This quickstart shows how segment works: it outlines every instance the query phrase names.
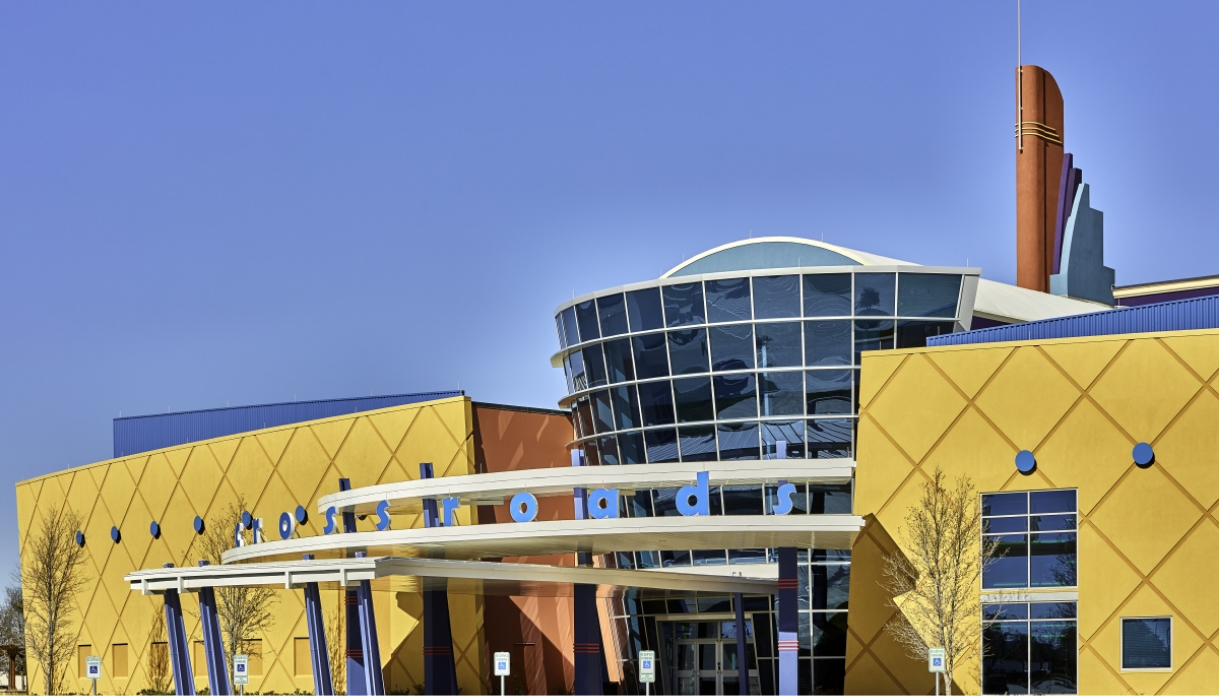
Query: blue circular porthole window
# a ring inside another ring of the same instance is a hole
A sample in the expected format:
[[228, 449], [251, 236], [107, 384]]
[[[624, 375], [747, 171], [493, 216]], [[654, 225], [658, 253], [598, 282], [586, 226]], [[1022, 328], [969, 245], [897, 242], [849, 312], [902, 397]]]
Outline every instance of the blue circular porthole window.
[[157, 521], [153, 521], [150, 525], [150, 533], [153, 538], [160, 538], [161, 534], [161, 527]]
[[298, 505], [295, 511], [295, 519], [298, 525], [307, 523], [308, 518], [308, 514], [306, 509], [302, 506]]
[[1155, 458], [1153, 449], [1151, 444], [1145, 443], [1139, 443], [1133, 448], [1132, 457], [1137, 466], [1144, 467], [1150, 466], [1153, 463]]
[[1022, 450], [1016, 455], [1015, 462], [1017, 469], [1024, 474], [1029, 474], [1033, 472], [1036, 467], [1036, 459], [1032, 452], [1027, 450]]
[[75, 541], [77, 545], [83, 547], [85, 540], [84, 533], [78, 530], [75, 534]]
[[193, 523], [193, 527], [197, 534], [201, 534], [205, 531], [205, 526], [203, 518], [199, 516], [195, 516]]
[[121, 538], [121, 534], [117, 526], [112, 526], [111, 532], [110, 534], [113, 542], [118, 543]]
[[247, 530], [252, 528], [252, 517], [251, 513], [247, 511], [243, 511], [241, 517], [241, 521], [244, 526]]

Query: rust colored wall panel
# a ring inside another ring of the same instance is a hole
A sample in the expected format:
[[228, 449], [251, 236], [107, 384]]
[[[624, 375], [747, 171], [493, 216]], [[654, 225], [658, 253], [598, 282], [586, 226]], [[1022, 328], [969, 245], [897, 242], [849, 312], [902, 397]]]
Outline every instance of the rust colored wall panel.
[[1053, 264], [1054, 245], [1059, 189], [1063, 161], [1064, 109], [1062, 95], [1052, 75], [1040, 67], [1027, 65], [1018, 68], [1016, 78], [1022, 108], [1019, 118], [1016, 154], [1017, 184], [1017, 286], [1048, 293], [1050, 270]]
[[[489, 629], [487, 652], [510, 651], [513, 662], [513, 690], [534, 694], [570, 692], [574, 685], [574, 607], [572, 598], [487, 596], [485, 600], [484, 618]], [[474, 403], [473, 417], [476, 472], [482, 473], [571, 466], [567, 445], [573, 438], [571, 421], [567, 413]], [[538, 520], [574, 519], [574, 505], [571, 495], [539, 498]], [[506, 505], [480, 506], [478, 516], [479, 524], [515, 524]], [[575, 566], [574, 554], [513, 557], [501, 559], [510, 562]], [[498, 679], [491, 690], [498, 692]]]

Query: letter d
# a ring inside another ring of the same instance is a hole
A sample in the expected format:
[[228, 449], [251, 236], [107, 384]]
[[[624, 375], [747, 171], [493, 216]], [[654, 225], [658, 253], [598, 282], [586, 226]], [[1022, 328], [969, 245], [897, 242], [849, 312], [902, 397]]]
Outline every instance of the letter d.
[[[698, 472], [696, 476], [696, 484], [679, 489], [676, 501], [679, 512], [684, 516], [709, 516], [708, 472]], [[692, 497], [694, 502], [689, 502]]]

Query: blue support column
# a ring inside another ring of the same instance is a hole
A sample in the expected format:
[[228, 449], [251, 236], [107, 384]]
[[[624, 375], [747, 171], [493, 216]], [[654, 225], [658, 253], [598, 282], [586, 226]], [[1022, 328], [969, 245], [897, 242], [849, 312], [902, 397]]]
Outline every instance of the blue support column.
[[735, 612], [736, 650], [738, 670], [739, 688], [739, 696], [749, 696], [750, 692], [749, 685], [749, 666], [747, 662], [746, 635], [742, 593], [735, 593], [733, 599]]
[[[363, 653], [365, 658], [366, 682], [369, 686], [369, 693], [378, 696], [385, 694], [383, 675], [380, 658], [375, 616], [370, 581], [364, 580], [358, 586], [359, 607], [363, 642]], [[356, 558], [366, 557], [366, 552], [356, 552]]]
[[[176, 590], [167, 590], [164, 594], [165, 615], [171, 666], [176, 694], [192, 696], [196, 693], [188, 650], [189, 646], [186, 633], [179, 595]], [[173, 567], [172, 562], [163, 566], [169, 568]]]
[[[310, 656], [312, 668], [315, 696], [333, 696], [334, 692], [329, 654], [318, 583], [305, 583], [304, 592], [306, 620], [310, 647]], [[303, 560], [313, 560], [313, 554], [304, 554]]]
[[[204, 587], [199, 590], [200, 615], [202, 628], [209, 693], [221, 696], [231, 696], [232, 692], [228, 676], [227, 661], [224, 650], [214, 591], [213, 587]], [[199, 560], [199, 566], [205, 566], [210, 563], [206, 560]]]
[[[370, 692], [365, 665], [365, 656], [363, 650], [362, 626], [360, 614], [358, 590], [354, 587], [346, 589], [345, 594], [346, 644], [345, 648], [347, 693], [352, 696], [367, 696]], [[356, 533], [355, 513], [351, 511], [342, 511], [343, 533]], [[340, 491], [351, 490], [350, 479], [339, 479]]]
[[[600, 623], [596, 602], [596, 585], [577, 584], [573, 586], [574, 602], [574, 694], [601, 694], [603, 690], [603, 666]], [[582, 488], [574, 488], [573, 493], [575, 520], [584, 520], [588, 518], [587, 491]], [[577, 566], [592, 566], [592, 559], [590, 553], [576, 553]], [[584, 465], [584, 452], [580, 450], [571, 450], [572, 466]]]
[[[456, 694], [458, 689], [452, 646], [451, 625], [445, 581], [424, 579], [423, 600], [424, 618], [423, 622], [424, 636], [424, 694]], [[423, 502], [425, 529], [441, 526], [441, 521], [436, 500], [426, 498]], [[432, 463], [420, 463], [420, 478], [434, 478]]]
[[796, 549], [791, 547], [778, 548], [779, 572], [778, 587], [779, 599], [778, 618], [779, 694], [783, 696], [793, 696], [798, 693], [798, 653], [799, 647], [798, 624], [798, 581]]

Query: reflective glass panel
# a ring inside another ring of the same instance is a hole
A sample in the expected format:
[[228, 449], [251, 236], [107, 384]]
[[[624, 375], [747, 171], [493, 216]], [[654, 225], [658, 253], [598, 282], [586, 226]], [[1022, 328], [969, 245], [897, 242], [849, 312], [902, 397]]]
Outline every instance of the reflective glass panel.
[[662, 463], [679, 461], [676, 432], [673, 428], [664, 428], [666, 429], [644, 431], [649, 463]]
[[598, 298], [596, 300], [602, 335], [607, 337], [627, 333], [628, 329], [625, 300], [623, 294], [615, 294]]
[[639, 396], [643, 418], [644, 426], [667, 425], [674, 422], [673, 400], [669, 381], [664, 381], [638, 384]]
[[994, 541], [996, 558], [983, 571], [983, 587], [988, 589], [995, 588], [1015, 588], [1028, 586], [1028, 558], [1027, 535], [1020, 534], [985, 537], [985, 539]]
[[[770, 416], [798, 416], [804, 413], [803, 373], [798, 370], [793, 371], [765, 372], [760, 375], [759, 386], [761, 415], [765, 417]], [[803, 435], [792, 441], [803, 442]]]
[[852, 403], [851, 370], [810, 370], [805, 373], [806, 402], [808, 415], [852, 414]]
[[600, 466], [601, 462], [598, 444], [596, 440], [590, 440], [582, 443], [582, 447], [585, 453], [585, 466]]
[[846, 638], [847, 612], [812, 613], [812, 629], [813, 653], [818, 656], [835, 657], [844, 657], [846, 653]]
[[929, 337], [952, 333], [955, 326], [955, 322], [910, 321], [898, 321], [897, 328], [896, 348], [904, 348], [925, 347]]
[[994, 623], [983, 626], [984, 651], [982, 674], [982, 689], [984, 694], [1028, 694], [1028, 624], [1024, 622], [1013, 622], [1009, 623]]
[[723, 490], [724, 506], [724, 515], [764, 515], [764, 498], [761, 486], [724, 486]]
[[1022, 603], [996, 604], [983, 604], [983, 619], [988, 621], [993, 620], [1021, 620], [1028, 619], [1028, 604]]
[[826, 484], [814, 483], [809, 485], [809, 511], [814, 514], [852, 514], [852, 489], [850, 483], [836, 484]]
[[[675, 499], [678, 489], [674, 488], [667, 489], [656, 489], [652, 491], [653, 508], [657, 517], [670, 516], [677, 516], [680, 514], [676, 507]], [[676, 443], [674, 440], [674, 450], [676, 450]]]
[[588, 379], [585, 373], [583, 357], [581, 351], [577, 350], [568, 355], [568, 361], [571, 367], [573, 386], [576, 391], [581, 391], [588, 388]]
[[862, 351], [873, 350], [892, 349], [894, 345], [894, 321], [883, 321], [867, 320], [855, 322], [855, 365], [860, 364], [860, 355]]
[[641, 427], [642, 423], [639, 414], [639, 400], [636, 386], [630, 385], [615, 388], [610, 390], [612, 397], [617, 429], [621, 430]]
[[619, 433], [617, 437], [619, 448], [620, 459], [622, 464], [641, 464], [646, 463], [646, 455], [643, 441], [643, 437], [641, 432], [636, 431], [627, 433]]
[[1066, 490], [1036, 491], [1029, 494], [1030, 513], [1076, 512], [1076, 491], [1072, 489]]
[[649, 288], [626, 293], [630, 330], [636, 332], [664, 328], [664, 321], [660, 292], [659, 288]]
[[846, 320], [832, 321], [825, 320], [821, 321], [804, 321], [805, 365], [813, 366], [850, 365], [852, 360], [852, 337], [851, 322]]
[[812, 660], [813, 686], [807, 693], [836, 694], [844, 693], [846, 659], [817, 659]]
[[1024, 532], [1028, 531], [1028, 519], [1025, 515], [1018, 517], [1007, 517], [983, 518], [983, 532], [988, 533], [1003, 533]]
[[800, 298], [799, 275], [757, 277], [753, 278], [754, 318], [761, 319], [796, 317], [800, 316]]
[[714, 415], [712, 403], [711, 382], [710, 377], [695, 377], [693, 378], [675, 379], [673, 383], [676, 400], [678, 422], [683, 423], [714, 420]]
[[576, 322], [575, 307], [569, 307], [561, 313], [567, 345], [573, 345], [579, 342], [579, 335]]
[[1172, 667], [1171, 652], [1171, 620], [1167, 618], [1122, 618], [1122, 669], [1168, 669]]
[[758, 430], [758, 423], [751, 422], [749, 423], [722, 423], [718, 425], [718, 434], [721, 460], [759, 459]]
[[[696, 550], [692, 552], [693, 560], [693, 565], [698, 566], [727, 565], [726, 550]], [[713, 685], [715, 680], [711, 680]]]
[[848, 604], [850, 565], [811, 565], [811, 579], [812, 583], [811, 602], [813, 609], [847, 609]]
[[608, 383], [603, 357], [601, 345], [594, 345], [582, 350], [589, 383], [589, 387], [606, 386]]
[[680, 453], [683, 462], [716, 460], [716, 444], [714, 426], [709, 424], [704, 426], [688, 426], [679, 428]]
[[705, 282], [705, 289], [707, 300], [708, 321], [713, 322], [726, 322], [746, 320], [751, 318], [751, 305], [750, 284], [749, 277], [732, 279], [710, 280]]
[[961, 282], [961, 275], [903, 273], [899, 277], [898, 315], [909, 317], [931, 317], [952, 318], [956, 316], [956, 308]]
[[811, 317], [851, 316], [851, 274], [825, 274], [823, 275], [807, 275], [803, 276], [804, 290], [804, 316]]
[[666, 325], [672, 327], [705, 323], [705, 313], [703, 303], [702, 283], [687, 283], [676, 285], [670, 285], [662, 288], [665, 309]]
[[894, 316], [895, 304], [895, 275], [887, 273], [855, 273], [855, 298], [856, 316]]
[[560, 347], [566, 347], [567, 344], [565, 339], [561, 315], [556, 315], [555, 320], [558, 339]]
[[777, 444], [780, 440], [785, 443], [786, 451], [786, 458], [795, 459], [804, 458], [804, 432], [804, 423], [801, 419], [796, 421], [765, 421], [761, 422], [762, 446], [763, 459], [774, 459], [778, 457], [778, 448]]
[[850, 458], [852, 449], [852, 420], [827, 419], [807, 420], [807, 458]]
[[[787, 514], [806, 514], [808, 513], [806, 484], [793, 484], [797, 490], [788, 498], [792, 504], [792, 510]], [[766, 514], [774, 514], [774, 508], [778, 501], [778, 486], [769, 484], [766, 488]]]
[[987, 494], [982, 496], [982, 516], [1008, 515], [1022, 515], [1028, 513], [1027, 493], [1014, 493]]
[[[1029, 531], [1070, 531], [1076, 529], [1076, 516], [1073, 514], [1056, 514], [1054, 515], [1036, 515], [1029, 518]], [[1005, 518], [1008, 519], [1017, 519], [1015, 518]]]
[[637, 379], [643, 379], [665, 376], [669, 375], [669, 369], [665, 335], [661, 333], [633, 337], [634, 356]]
[[800, 322], [784, 322], [782, 323], [760, 323], [755, 325], [756, 338], [757, 364], [758, 368], [779, 367], [799, 367], [802, 362], [801, 327]]
[[571, 363], [569, 358], [564, 358], [564, 371], [567, 389], [568, 394], [574, 393], [575, 389], [572, 377]]
[[592, 393], [592, 397], [594, 426], [597, 433], [603, 433], [613, 431], [613, 418], [610, 403], [609, 390], [601, 390]]
[[1076, 532], [1060, 532], [1058, 533], [1036, 533], [1030, 535], [1029, 582], [1032, 587], [1077, 586]]
[[576, 305], [576, 314], [579, 325], [580, 337], [581, 342], [598, 339], [600, 335], [594, 300], [590, 300]]
[[591, 407], [591, 402], [587, 397], [576, 402], [573, 408], [573, 414], [578, 437], [585, 437], [594, 434]]
[[1077, 658], [1078, 654], [1077, 625], [1076, 621], [1032, 621], [1029, 625], [1030, 657], [1030, 691], [1036, 694], [1077, 694]]
[[611, 436], [599, 438], [598, 442], [600, 451], [602, 465], [616, 465], [620, 464], [617, 444], [615, 436]]
[[603, 344], [610, 383], [619, 383], [634, 380], [634, 361], [631, 340], [626, 338], [606, 342]]
[[719, 371], [750, 369], [754, 367], [754, 347], [752, 324], [738, 324], [725, 326], [714, 326], [709, 329], [711, 346], [712, 370]]
[[673, 375], [704, 373], [709, 371], [706, 329], [702, 328], [668, 332], [668, 341], [670, 356], [671, 367]]
[[1032, 603], [1028, 605], [1030, 618], [1037, 619], [1072, 619], [1077, 617], [1077, 604], [1074, 602], [1054, 602], [1052, 603]]
[[720, 419], [747, 418], [757, 418], [758, 412], [755, 379], [755, 375], [751, 373], [744, 374], [718, 375], [714, 377], [714, 382], [716, 417]]

